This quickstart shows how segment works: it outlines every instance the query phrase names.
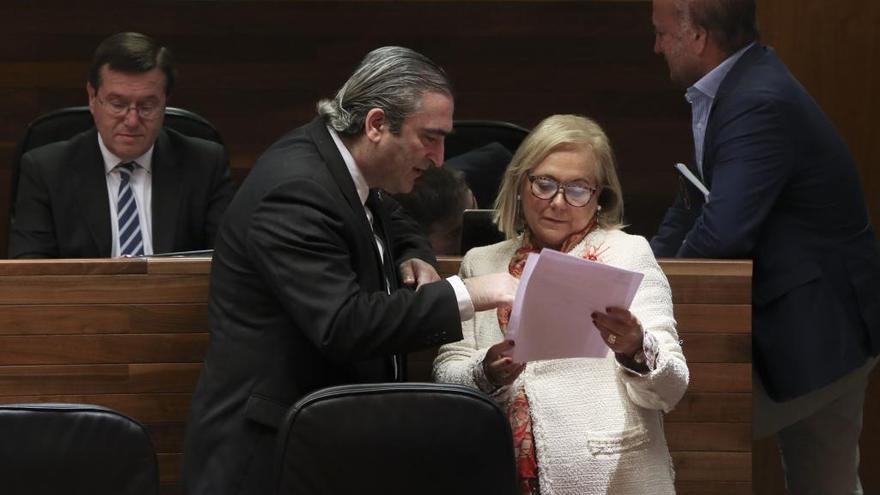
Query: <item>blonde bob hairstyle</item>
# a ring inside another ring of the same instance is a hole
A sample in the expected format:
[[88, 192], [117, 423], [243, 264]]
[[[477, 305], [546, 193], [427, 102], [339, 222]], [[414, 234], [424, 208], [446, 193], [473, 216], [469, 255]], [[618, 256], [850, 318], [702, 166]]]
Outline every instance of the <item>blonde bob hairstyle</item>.
[[516, 237], [524, 229], [524, 220], [519, 195], [528, 173], [542, 162], [547, 156], [561, 149], [583, 148], [592, 150], [597, 162], [596, 178], [600, 189], [598, 203], [602, 208], [597, 212], [599, 226], [604, 229], [618, 229], [623, 227], [623, 207], [622, 192], [616, 170], [615, 160], [608, 137], [596, 122], [588, 118], [576, 115], [553, 115], [540, 122], [529, 134], [518, 148], [505, 172], [495, 205], [496, 210], [495, 221], [500, 231], [504, 232], [508, 239]]

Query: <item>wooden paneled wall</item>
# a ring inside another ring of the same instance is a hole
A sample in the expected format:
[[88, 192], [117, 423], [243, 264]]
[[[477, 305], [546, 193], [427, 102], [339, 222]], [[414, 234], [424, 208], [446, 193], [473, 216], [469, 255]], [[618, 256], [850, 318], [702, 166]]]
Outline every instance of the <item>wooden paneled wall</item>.
[[128, 2], [106, 3], [31, 2], [0, 6], [0, 254], [5, 253], [11, 153], [26, 124], [38, 116], [56, 108], [86, 103], [85, 78], [92, 50], [108, 34], [124, 30], [144, 31], [170, 46], [179, 62], [179, 85], [169, 104], [198, 112], [216, 124], [227, 141], [236, 177], [244, 177], [258, 155], [281, 134], [314, 118], [316, 100], [332, 95], [367, 51], [386, 44], [401, 44], [423, 52], [445, 67], [456, 85], [456, 119], [501, 119], [530, 127], [551, 113], [580, 113], [594, 117], [604, 125], [617, 151], [632, 231], [651, 234], [677, 187], [671, 165], [690, 156], [688, 109], [679, 91], [668, 80], [664, 61], [652, 52], [653, 37], [649, 2], [441, 1], [172, 1], [159, 3], [136, 0]]
[[[224, 1], [176, 0], [160, 3], [141, 0], [113, 4], [111, 9], [106, 2], [6, 2], [0, 5], [0, 257], [5, 253], [11, 154], [26, 125], [37, 116], [57, 108], [86, 103], [85, 76], [92, 50], [106, 35], [127, 29], [149, 33], [173, 48], [180, 65], [179, 87], [170, 104], [194, 110], [215, 123], [227, 139], [236, 178], [243, 178], [261, 151], [282, 133], [313, 118], [315, 100], [332, 94], [367, 50], [386, 44], [403, 44], [426, 53], [447, 68], [457, 87], [456, 118], [497, 118], [529, 127], [551, 113], [582, 113], [596, 118], [605, 126], [617, 151], [631, 232], [651, 235], [676, 189], [670, 164], [690, 158], [689, 111], [680, 91], [669, 82], [663, 58], [654, 55], [650, 0], [516, 1], [372, 1], [240, 0]], [[879, 85], [880, 4], [872, 0], [760, 0], [759, 16], [765, 40], [772, 44], [840, 129], [858, 160], [875, 226], [880, 224], [880, 127], [871, 122], [880, 109], [874, 89]]]
[[880, 98], [876, 95], [880, 84], [880, 2], [873, 0], [765, 0], [759, 2], [759, 22], [766, 42], [774, 47], [790, 69], [830, 117], [847, 142], [858, 163], [875, 229], [880, 230], [880, 125], [875, 121], [880, 113]]
[[[163, 494], [179, 494], [181, 448], [190, 401], [208, 342], [206, 306], [210, 260], [151, 259], [147, 260], [55, 261], [0, 261], [0, 402], [85, 402], [111, 407], [146, 424], [158, 453]], [[666, 433], [676, 467], [678, 491], [683, 495], [751, 493], [750, 390], [750, 293], [751, 265], [748, 261], [662, 261], [672, 287], [675, 311], [691, 373], [690, 391], [666, 420]], [[415, 355], [410, 379], [428, 380], [433, 350]], [[441, 270], [451, 274], [457, 272], [459, 259], [445, 259]]]
[[[671, 86], [663, 59], [653, 54], [650, 0], [516, 1], [375, 1], [237, 0], [227, 1], [173, 0], [159, 4], [145, 0], [125, 2], [54, 2], [4, 2], [0, 9], [0, 254], [5, 253], [10, 156], [28, 121], [57, 108], [86, 103], [85, 76], [91, 53], [99, 41], [115, 31], [134, 30], [151, 34], [173, 48], [179, 63], [181, 84], [171, 103], [200, 113], [215, 123], [227, 139], [236, 176], [242, 178], [260, 152], [285, 131], [312, 119], [316, 99], [331, 95], [365, 52], [383, 44], [403, 44], [424, 52], [446, 67], [457, 85], [457, 118], [497, 118], [529, 127], [553, 112], [580, 113], [595, 117], [607, 128], [618, 156], [632, 231], [651, 235], [676, 186], [670, 165], [690, 157], [689, 114], [680, 89]], [[880, 225], [880, 128], [871, 121], [880, 109], [874, 89], [880, 84], [880, 4], [872, 0], [760, 0], [759, 17], [765, 41], [776, 47], [782, 57], [834, 121], [850, 145], [859, 164], [875, 226]]]

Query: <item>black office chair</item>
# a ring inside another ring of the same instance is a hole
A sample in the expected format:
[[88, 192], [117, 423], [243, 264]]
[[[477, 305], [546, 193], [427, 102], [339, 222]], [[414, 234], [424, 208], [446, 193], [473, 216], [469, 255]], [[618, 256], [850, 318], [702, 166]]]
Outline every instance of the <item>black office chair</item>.
[[453, 133], [447, 137], [445, 144], [446, 159], [450, 159], [468, 151], [473, 150], [494, 142], [501, 143], [512, 155], [528, 133], [528, 129], [508, 122], [493, 120], [455, 120], [453, 124]]
[[[10, 212], [14, 213], [20, 169], [20, 164], [22, 156], [32, 149], [55, 142], [66, 140], [81, 132], [88, 130], [95, 124], [87, 106], [78, 106], [60, 109], [38, 117], [28, 125], [22, 138], [17, 144], [13, 157], [12, 163], [11, 192], [10, 196], [11, 202]], [[184, 109], [173, 107], [166, 107], [164, 126], [175, 130], [187, 136], [200, 138], [224, 144], [222, 137], [215, 127], [208, 121], [196, 113]]]
[[461, 386], [423, 383], [391, 383], [340, 386], [317, 391], [303, 398], [290, 410], [280, 430], [276, 460], [276, 486], [278, 495], [346, 494], [373, 495], [487, 495], [513, 495], [517, 493], [515, 462], [510, 427], [506, 416], [491, 399], [475, 390]]
[[504, 173], [514, 153], [528, 133], [527, 129], [507, 122], [484, 120], [461, 120], [454, 122], [454, 131], [446, 140], [446, 158], [445, 167], [461, 171], [474, 194], [479, 208], [492, 208]]
[[156, 455], [149, 437], [144, 427], [136, 421], [110, 409], [98, 406], [78, 404], [14, 404], [0, 406], [0, 491], [6, 495], [54, 495], [58, 494], [107, 495], [157, 495], [159, 491], [159, 479]]

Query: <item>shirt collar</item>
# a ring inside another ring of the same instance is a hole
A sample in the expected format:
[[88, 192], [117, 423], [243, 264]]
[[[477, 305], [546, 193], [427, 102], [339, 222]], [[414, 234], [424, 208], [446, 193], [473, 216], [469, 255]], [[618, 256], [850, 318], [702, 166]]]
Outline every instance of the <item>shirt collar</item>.
[[[98, 135], [98, 142], [101, 153], [103, 157], [105, 168], [105, 172], [108, 174], [118, 165], [124, 161], [114, 154], [106, 147], [99, 132]], [[151, 167], [152, 157], [155, 145], [154, 142], [144, 154], [131, 161], [136, 162], [138, 166], [146, 170], [148, 173], [151, 172]]]
[[751, 48], [756, 42], [752, 42], [731, 55], [721, 63], [700, 79], [692, 86], [687, 89], [686, 98], [690, 101], [696, 92], [708, 97], [714, 99], [722, 82], [733, 66], [749, 48]]
[[363, 175], [350, 152], [345, 146], [341, 139], [335, 130], [328, 126], [326, 126], [343, 159], [355, 185], [361, 204], [366, 202], [369, 192], [369, 186]]

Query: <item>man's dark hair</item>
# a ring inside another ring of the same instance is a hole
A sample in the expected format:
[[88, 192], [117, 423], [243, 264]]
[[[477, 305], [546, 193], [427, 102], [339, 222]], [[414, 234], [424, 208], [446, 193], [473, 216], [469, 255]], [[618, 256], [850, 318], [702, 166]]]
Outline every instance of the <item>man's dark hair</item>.
[[394, 197], [423, 228], [427, 233], [432, 224], [461, 216], [466, 204], [467, 196], [469, 189], [461, 172], [443, 167], [430, 167], [415, 182], [411, 193], [395, 194]]
[[112, 70], [125, 73], [141, 74], [159, 68], [166, 76], [165, 92], [166, 96], [171, 94], [176, 78], [176, 70], [173, 57], [170, 51], [150, 37], [139, 33], [131, 32], [125, 32], [112, 35], [100, 43], [94, 53], [87, 79], [96, 92], [102, 82], [99, 70], [106, 64]]
[[725, 53], [732, 54], [749, 43], [760, 38], [760, 33], [757, 25], [755, 0], [685, 0], [687, 4], [686, 13], [692, 24], [706, 29]]

